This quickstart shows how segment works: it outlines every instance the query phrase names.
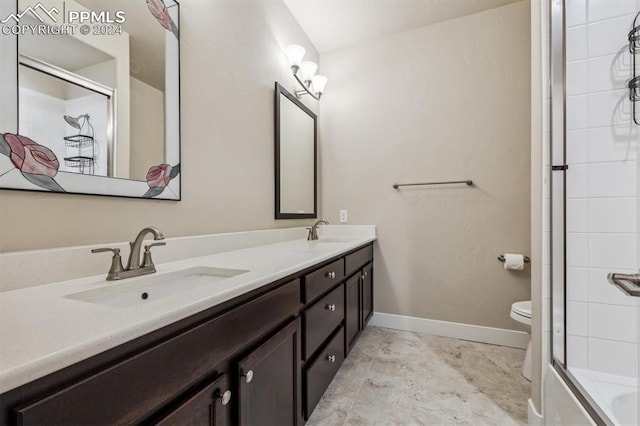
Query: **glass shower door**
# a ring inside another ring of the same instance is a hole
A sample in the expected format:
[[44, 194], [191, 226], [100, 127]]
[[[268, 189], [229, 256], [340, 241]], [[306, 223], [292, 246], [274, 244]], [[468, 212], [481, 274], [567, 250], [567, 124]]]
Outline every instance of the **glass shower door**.
[[552, 28], [561, 31], [563, 35], [552, 53], [560, 67], [554, 65], [552, 150], [553, 210], [553, 355], [555, 361], [592, 415], [607, 423], [617, 425], [635, 425], [639, 424], [640, 316], [640, 209], [639, 126], [634, 123], [628, 83], [633, 77], [633, 59], [640, 61], [640, 51], [634, 54], [630, 48], [628, 36], [640, 7], [638, 0], [586, 0], [555, 2]]

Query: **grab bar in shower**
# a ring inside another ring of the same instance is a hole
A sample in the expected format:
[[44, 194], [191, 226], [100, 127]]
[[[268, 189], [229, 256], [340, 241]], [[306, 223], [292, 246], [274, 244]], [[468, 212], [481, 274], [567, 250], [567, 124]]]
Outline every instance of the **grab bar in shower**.
[[610, 283], [616, 286], [626, 294], [630, 296], [640, 297], [640, 274], [630, 274], [614, 273], [610, 273], [607, 277]]
[[461, 184], [465, 184], [468, 186], [472, 186], [474, 181], [470, 180], [464, 180], [460, 181], [453, 181], [431, 182], [420, 183], [398, 184], [399, 183], [393, 184], [393, 189], [399, 189], [400, 187], [409, 186], [422, 186], [427, 185], [425, 186], [436, 185]]

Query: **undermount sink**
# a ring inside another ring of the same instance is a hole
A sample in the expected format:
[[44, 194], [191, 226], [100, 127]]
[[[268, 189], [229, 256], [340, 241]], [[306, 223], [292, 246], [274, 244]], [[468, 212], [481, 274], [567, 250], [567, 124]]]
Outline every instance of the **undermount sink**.
[[67, 295], [65, 297], [71, 299], [108, 306], [123, 308], [139, 306], [171, 296], [206, 286], [213, 292], [224, 289], [224, 281], [232, 277], [248, 272], [244, 270], [204, 267], [194, 267], [178, 271], [164, 274], [154, 274], [135, 279], [114, 282], [107, 286]]
[[339, 238], [323, 238], [315, 241], [315, 242], [320, 243], [343, 243], [352, 241], [351, 239]]

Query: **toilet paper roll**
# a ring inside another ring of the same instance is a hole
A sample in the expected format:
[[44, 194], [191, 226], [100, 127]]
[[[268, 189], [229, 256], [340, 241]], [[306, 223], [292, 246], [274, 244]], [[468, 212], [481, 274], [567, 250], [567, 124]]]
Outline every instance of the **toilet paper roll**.
[[524, 259], [524, 255], [520, 254], [505, 253], [504, 256], [505, 259], [504, 264], [504, 269], [509, 270], [523, 270], [525, 262]]

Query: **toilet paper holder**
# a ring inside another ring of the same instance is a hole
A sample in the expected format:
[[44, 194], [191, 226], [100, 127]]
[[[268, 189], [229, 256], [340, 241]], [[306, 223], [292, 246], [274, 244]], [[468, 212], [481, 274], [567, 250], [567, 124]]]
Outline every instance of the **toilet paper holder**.
[[[505, 259], [504, 254], [502, 254], [497, 257], [499, 261], [504, 263], [505, 261]], [[524, 256], [524, 262], [526, 263], [530, 263], [530, 258], [528, 256]]]

